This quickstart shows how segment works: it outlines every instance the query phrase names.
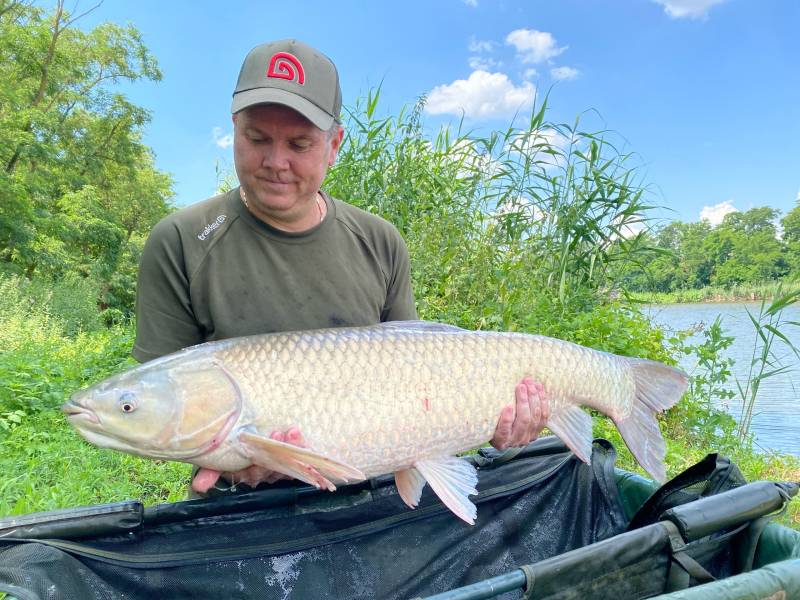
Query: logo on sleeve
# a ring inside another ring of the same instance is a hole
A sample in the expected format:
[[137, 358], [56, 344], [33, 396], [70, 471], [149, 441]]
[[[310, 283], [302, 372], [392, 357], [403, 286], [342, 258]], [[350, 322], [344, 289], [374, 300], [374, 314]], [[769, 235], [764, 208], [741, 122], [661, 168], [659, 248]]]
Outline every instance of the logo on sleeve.
[[300, 85], [304, 85], [305, 77], [304, 69], [298, 58], [287, 52], [278, 52], [271, 57], [267, 73], [267, 77], [285, 79], [290, 81], [294, 80]]
[[226, 215], [219, 215], [214, 221], [206, 225], [202, 231], [196, 237], [201, 241], [205, 241], [208, 236], [217, 229], [224, 223], [226, 219]]

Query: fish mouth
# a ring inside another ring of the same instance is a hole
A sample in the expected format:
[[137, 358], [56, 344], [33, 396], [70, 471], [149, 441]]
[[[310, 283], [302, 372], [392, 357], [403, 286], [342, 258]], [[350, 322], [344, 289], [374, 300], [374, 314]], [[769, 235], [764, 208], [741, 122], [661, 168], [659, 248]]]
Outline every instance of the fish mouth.
[[93, 411], [72, 401], [69, 401], [61, 406], [61, 411], [65, 413], [70, 421], [78, 421], [80, 418], [95, 424], [99, 424], [99, 419]]

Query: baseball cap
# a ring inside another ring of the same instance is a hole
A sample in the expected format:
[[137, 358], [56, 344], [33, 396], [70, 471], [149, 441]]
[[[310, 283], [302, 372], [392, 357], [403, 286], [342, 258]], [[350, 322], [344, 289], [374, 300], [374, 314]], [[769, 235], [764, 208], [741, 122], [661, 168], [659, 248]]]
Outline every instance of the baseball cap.
[[262, 44], [252, 49], [244, 60], [233, 95], [232, 113], [236, 113], [252, 105], [268, 103], [278, 103], [289, 107], [300, 113], [322, 130], [328, 130], [339, 117], [341, 109], [341, 92], [337, 69], [329, 58], [305, 43], [291, 39]]

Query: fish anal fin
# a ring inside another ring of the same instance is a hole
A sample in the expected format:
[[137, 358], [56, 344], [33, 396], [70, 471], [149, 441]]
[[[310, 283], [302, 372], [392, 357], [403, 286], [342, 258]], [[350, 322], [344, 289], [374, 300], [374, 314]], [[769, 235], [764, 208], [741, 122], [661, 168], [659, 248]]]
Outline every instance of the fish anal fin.
[[588, 464], [591, 456], [592, 432], [592, 418], [577, 405], [566, 404], [561, 408], [553, 411], [547, 421], [546, 426], [564, 442], [580, 460]]
[[399, 494], [408, 507], [413, 509], [418, 505], [422, 492], [426, 482], [424, 477], [414, 467], [395, 472], [395, 481]]
[[241, 431], [238, 437], [245, 453], [255, 464], [293, 477], [316, 487], [333, 491], [337, 488], [331, 480], [342, 482], [362, 481], [366, 478], [361, 471], [351, 466], [313, 451], [313, 450], [277, 441], [256, 433]]
[[415, 462], [414, 466], [419, 473], [427, 482], [443, 503], [460, 518], [469, 524], [473, 525], [477, 514], [476, 507], [469, 499], [469, 495], [477, 494], [477, 472], [471, 464], [462, 459], [454, 457], [445, 457], [437, 459], [423, 459]]

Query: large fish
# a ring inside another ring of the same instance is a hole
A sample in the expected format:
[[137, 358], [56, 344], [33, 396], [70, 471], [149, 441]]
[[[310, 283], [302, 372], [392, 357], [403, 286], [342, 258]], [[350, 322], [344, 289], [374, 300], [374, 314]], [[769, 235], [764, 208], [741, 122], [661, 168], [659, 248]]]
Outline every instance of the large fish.
[[[63, 407], [70, 421], [87, 440], [98, 445], [152, 458], [183, 461], [219, 471], [237, 471], [256, 463], [321, 488], [334, 489], [336, 484], [393, 472], [400, 495], [409, 506], [416, 507], [426, 481], [446, 506], [466, 522], [473, 523], [477, 511], [468, 496], [476, 493], [476, 469], [455, 455], [486, 443], [492, 437], [501, 409], [513, 400], [515, 385], [527, 375], [542, 384], [548, 396], [551, 414], [545, 425], [587, 463], [591, 453], [592, 419], [579, 405], [589, 406], [611, 417], [637, 460], [658, 480], [666, 478], [663, 462], [665, 446], [654, 414], [678, 402], [688, 382], [682, 371], [653, 361], [612, 355], [553, 338], [516, 333], [475, 332], [437, 323], [410, 321], [355, 328], [343, 328], [259, 335], [206, 343], [151, 361], [77, 393]], [[269, 439], [270, 432], [298, 426], [309, 446], [302, 448]]]

